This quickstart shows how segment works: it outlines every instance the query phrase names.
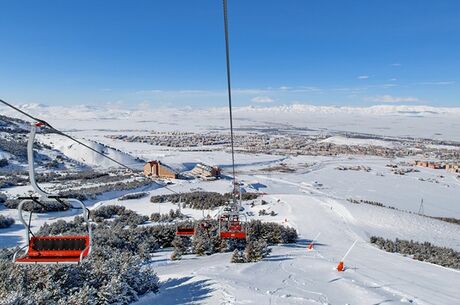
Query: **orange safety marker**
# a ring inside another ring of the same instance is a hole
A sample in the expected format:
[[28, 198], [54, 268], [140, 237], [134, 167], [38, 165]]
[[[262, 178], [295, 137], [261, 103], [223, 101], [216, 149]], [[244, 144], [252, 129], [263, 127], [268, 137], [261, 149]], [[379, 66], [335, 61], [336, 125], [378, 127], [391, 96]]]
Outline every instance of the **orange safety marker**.
[[321, 233], [320, 231], [315, 238], [311, 241], [307, 248], [307, 251], [309, 251], [313, 250], [313, 246], [316, 241], [320, 235]]
[[348, 250], [343, 257], [339, 262], [339, 263], [336, 268], [338, 272], [343, 272], [345, 270], [344, 263], [345, 258], [348, 256], [352, 249], [354, 247], [358, 240], [355, 240], [354, 242]]

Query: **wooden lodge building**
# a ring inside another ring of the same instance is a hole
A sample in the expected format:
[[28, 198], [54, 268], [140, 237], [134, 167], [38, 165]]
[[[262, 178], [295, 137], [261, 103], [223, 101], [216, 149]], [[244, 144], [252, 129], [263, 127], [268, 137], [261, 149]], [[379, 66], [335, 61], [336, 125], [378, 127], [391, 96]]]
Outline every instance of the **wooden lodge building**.
[[163, 164], [158, 160], [154, 160], [152, 161], [148, 161], [144, 166], [144, 175], [147, 177], [158, 178], [171, 179], [175, 179], [178, 177], [178, 173], [168, 166], [164, 164]]

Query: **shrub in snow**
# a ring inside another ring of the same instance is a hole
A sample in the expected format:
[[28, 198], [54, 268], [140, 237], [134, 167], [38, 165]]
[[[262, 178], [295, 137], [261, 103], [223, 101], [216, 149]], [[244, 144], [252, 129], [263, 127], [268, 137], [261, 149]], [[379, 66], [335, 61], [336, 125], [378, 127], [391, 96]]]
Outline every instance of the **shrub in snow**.
[[14, 224], [15, 222], [13, 218], [2, 216], [4, 215], [0, 215], [0, 229], [5, 228], [7, 228]]
[[431, 218], [455, 224], [460, 225], [460, 219], [448, 217], [436, 217], [428, 216]]
[[168, 214], [152, 213], [150, 217], [150, 220], [154, 222], [170, 222], [174, 221], [178, 219], [183, 219], [187, 217], [181, 213], [179, 209], [176, 209], [175, 211], [171, 209]]
[[[44, 213], [58, 211], [65, 211], [69, 209], [69, 206], [56, 201], [51, 201], [43, 202], [42, 205], [38, 204], [35, 202], [29, 201], [23, 205], [23, 210], [26, 211], [31, 211], [35, 213]], [[20, 199], [7, 199], [5, 203], [4, 202], [4, 206], [10, 209], [17, 209], [18, 206], [21, 201]]]
[[91, 211], [91, 218], [96, 221], [98, 220], [105, 219], [109, 219], [115, 216], [116, 215], [121, 215], [125, 213], [127, 209], [123, 206], [113, 205], [105, 205], [107, 206], [102, 206], [96, 209]]
[[3, 167], [7, 166], [9, 164], [7, 159], [0, 159], [0, 168]]
[[263, 216], [268, 215], [265, 209], [260, 209], [262, 210], [259, 210], [258, 214], [259, 216]]
[[195, 235], [192, 244], [193, 253], [194, 253], [199, 256], [208, 255], [212, 254], [216, 252], [215, 241], [215, 239], [211, 238], [203, 231], [202, 230], [198, 230]]
[[7, 197], [5, 194], [1, 193], [0, 194], [0, 204], [3, 204], [5, 201], [6, 203]]
[[268, 249], [268, 245], [266, 241], [261, 239], [260, 240], [250, 239], [248, 240], [245, 250], [245, 262], [256, 262], [261, 260], [265, 257], [268, 256], [271, 251]]
[[25, 137], [18, 137], [20, 136], [13, 138], [4, 138], [0, 137], [0, 146], [2, 150], [12, 155], [21, 160], [26, 160], [27, 158], [27, 138]]
[[[249, 254], [249, 258], [245, 257], [244, 262], [253, 262], [259, 260], [269, 254], [268, 246], [283, 243], [291, 243], [296, 242], [298, 235], [295, 229], [287, 227], [274, 223], [267, 223], [259, 221], [252, 221], [246, 224], [247, 228], [247, 239], [228, 239], [220, 239], [218, 229], [218, 222], [215, 220], [207, 220], [207, 228], [202, 227], [200, 222], [194, 224], [196, 231], [195, 235], [192, 241], [192, 253], [199, 255], [208, 255], [219, 252], [225, 252], [237, 250], [244, 251], [245, 255]], [[189, 222], [187, 223], [180, 223], [177, 225], [186, 227], [193, 224]]]
[[145, 187], [153, 183], [152, 180], [143, 178], [130, 181], [123, 181], [110, 184], [104, 184], [96, 186], [84, 188], [76, 190], [66, 190], [59, 193], [59, 195], [78, 199], [83, 201], [90, 199], [95, 199], [96, 197], [108, 192], [118, 192], [136, 189], [138, 188]]
[[[18, 266], [11, 263], [13, 250], [0, 250], [0, 304], [4, 305], [23, 304], [45, 305], [84, 304], [129, 304], [145, 293], [158, 291], [158, 279], [153, 270], [145, 266], [150, 258], [150, 254], [155, 251], [161, 246], [170, 247], [175, 235], [175, 225], [159, 225], [148, 227], [131, 228], [132, 217], [141, 217], [132, 211], [120, 209], [126, 215], [131, 217], [118, 217], [116, 221], [103, 221], [93, 225], [94, 241], [93, 254], [80, 266]], [[77, 235], [84, 234], [85, 228], [82, 217], [75, 217], [74, 221], [68, 222], [61, 220], [42, 226], [36, 235]], [[104, 208], [99, 215], [106, 216], [111, 214], [112, 208]]]
[[184, 237], [178, 236], [176, 236], [172, 242], [172, 245], [174, 248], [173, 254], [171, 258], [174, 259], [173, 257], [175, 257], [175, 259], [180, 259], [181, 256], [190, 252], [191, 244], [190, 239]]
[[163, 216], [159, 213], [152, 213], [150, 217], [150, 220], [154, 222], [160, 222], [162, 217]]
[[276, 223], [268, 222], [262, 222], [259, 220], [252, 220], [248, 226], [247, 233], [250, 238], [255, 239], [261, 239], [266, 241], [270, 245], [278, 244], [283, 243], [293, 243], [297, 241], [298, 236], [297, 231], [293, 228], [283, 226]]
[[428, 242], [421, 243], [417, 242], [397, 239], [394, 241], [380, 237], [372, 236], [369, 241], [387, 252], [398, 253], [411, 256], [414, 259], [428, 262], [446, 267], [457, 269], [460, 269], [460, 252], [457, 252], [450, 248], [435, 246]]
[[9, 174], [5, 176], [0, 178], [0, 189], [16, 186], [23, 185], [27, 184], [29, 181], [26, 175], [26, 173], [9, 173]]
[[352, 199], [351, 198], [346, 200], [348, 201], [355, 204], [367, 204], [382, 207], [390, 208], [395, 209], [392, 207], [388, 207], [383, 204], [379, 202], [367, 200], [359, 199], [360, 200]]
[[91, 211], [91, 219], [98, 223], [103, 221], [106, 219], [114, 218], [112, 217], [117, 216], [114, 220], [114, 224], [128, 225], [134, 227], [143, 224], [149, 220], [147, 216], [140, 215], [135, 212], [127, 209], [123, 206], [109, 205], [107, 206], [103, 206]]
[[90, 259], [77, 266], [70, 266], [48, 265], [44, 267], [39, 265], [35, 266], [19, 266], [11, 263], [11, 258], [6, 259], [7, 255], [0, 256], [0, 304], [5, 305], [29, 304], [38, 305], [91, 304], [99, 305], [106, 304], [128, 304], [138, 300], [140, 296], [150, 292], [157, 292], [159, 287], [159, 281], [152, 269], [143, 266], [143, 261], [138, 256], [104, 247], [96, 247], [93, 252]]
[[231, 263], [245, 263], [247, 262], [243, 251], [241, 250], [235, 249], [232, 254], [231, 259]]
[[118, 198], [119, 201], [128, 200], [138, 199], [146, 197], [149, 194], [145, 192], [139, 192], [137, 193], [133, 193], [127, 194]]
[[[190, 192], [188, 193], [161, 195], [152, 196], [150, 200], [153, 203], [157, 203], [168, 202], [177, 203], [182, 202], [182, 207], [185, 208], [187, 207], [195, 209], [212, 209], [223, 206], [227, 205], [229, 201], [232, 197], [231, 193], [222, 194], [215, 192]], [[242, 193], [242, 200], [254, 200], [260, 195], [256, 193]]]

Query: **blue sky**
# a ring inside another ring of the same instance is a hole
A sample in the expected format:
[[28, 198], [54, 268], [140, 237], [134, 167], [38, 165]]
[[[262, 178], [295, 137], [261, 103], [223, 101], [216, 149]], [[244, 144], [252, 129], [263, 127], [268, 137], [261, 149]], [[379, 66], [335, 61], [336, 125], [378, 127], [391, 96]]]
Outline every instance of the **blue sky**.
[[[318, 105], [361, 106], [380, 104], [401, 104], [445, 106], [460, 106], [460, 1], [388, 0], [359, 1], [331, 0], [326, 1], [300, 0], [273, 1], [269, 0], [229, 0], [231, 56], [235, 105], [273, 105], [297, 103], [308, 103]], [[133, 107], [140, 105], [164, 106], [187, 105], [202, 107], [226, 105], [225, 84], [225, 66], [221, 0], [121, 1], [42, 1], [1, 0], [0, 5], [0, 96], [16, 103], [40, 103], [54, 105], [82, 104]]]

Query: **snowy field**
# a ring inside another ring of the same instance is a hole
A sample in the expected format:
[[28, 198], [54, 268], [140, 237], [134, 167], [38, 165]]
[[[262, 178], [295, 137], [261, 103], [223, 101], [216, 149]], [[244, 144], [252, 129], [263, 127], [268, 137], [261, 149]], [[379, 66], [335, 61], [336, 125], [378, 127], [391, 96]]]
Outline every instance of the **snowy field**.
[[[294, 128], [310, 129], [314, 132], [333, 131], [341, 131], [363, 133], [391, 136], [403, 136], [460, 141], [460, 135], [458, 131], [460, 127], [460, 108], [445, 108], [425, 106], [401, 106], [385, 105], [360, 108], [356, 107], [315, 106], [304, 104], [295, 104], [294, 105], [267, 107], [238, 107], [234, 109], [234, 127], [239, 128]], [[141, 107], [134, 109], [115, 108], [110, 106], [49, 106], [38, 104], [24, 104], [20, 108], [30, 113], [53, 123], [55, 127], [66, 130], [113, 130], [200, 131], [214, 129], [220, 130], [228, 128], [228, 111], [224, 104], [215, 108], [173, 108]], [[0, 106], [0, 113], [17, 118], [17, 113], [7, 108]]]
[[[459, 304], [460, 272], [380, 250], [369, 243], [369, 236], [376, 235], [391, 239], [397, 238], [430, 243], [460, 251], [460, 226], [417, 214], [423, 197], [423, 214], [431, 216], [460, 218], [460, 178], [456, 174], [424, 168], [398, 176], [387, 165], [414, 161], [410, 159], [391, 159], [368, 156], [319, 157], [237, 153], [236, 157], [238, 177], [246, 191], [264, 193], [254, 206], [244, 205], [245, 209], [257, 215], [260, 209], [276, 212], [277, 216], [253, 216], [249, 218], [273, 221], [296, 228], [300, 236], [298, 243], [273, 247], [270, 256], [258, 263], [230, 264], [230, 253], [201, 257], [189, 255], [178, 261], [170, 261], [171, 249], [165, 249], [155, 254], [153, 265], [163, 283], [160, 294], [144, 296], [136, 305], [159, 304], [437, 304]], [[204, 152], [110, 139], [104, 136], [120, 133], [147, 134], [151, 131], [205, 130], [226, 128], [226, 113], [218, 108], [209, 112], [192, 110], [203, 119], [191, 121], [186, 110], [168, 111], [154, 123], [147, 113], [116, 110], [104, 113], [88, 106], [70, 109], [32, 105], [29, 110], [35, 110], [37, 115], [49, 118], [50, 123], [70, 131], [77, 137], [94, 141], [95, 147], [104, 144], [116, 149], [106, 151], [110, 156], [130, 164], [135, 164], [135, 158], [158, 159], [182, 171], [189, 170], [198, 162], [222, 166], [224, 178], [216, 181], [174, 180], [170, 187], [177, 192], [188, 192], [196, 190], [231, 192], [229, 152], [222, 150]], [[286, 108], [240, 109], [235, 112], [238, 127], [274, 125], [285, 128], [285, 121], [298, 128], [312, 128], [318, 133], [330, 130], [350, 131], [391, 136], [409, 136], [459, 141], [460, 113], [458, 109], [397, 108], [355, 109], [291, 106]], [[165, 188], [154, 186], [146, 189], [150, 196], [135, 200], [119, 201], [114, 194], [107, 194], [87, 203], [91, 209], [104, 205], [119, 204], [146, 216], [156, 212], [165, 213], [178, 207], [170, 203], [152, 204], [149, 200], [151, 195], [170, 194]], [[110, 166], [89, 153], [80, 154], [78, 148], [52, 135], [41, 135], [38, 139], [81, 163]], [[0, 213], [15, 218], [16, 224], [9, 228], [0, 230], [0, 247], [11, 247], [24, 243], [23, 229], [18, 223], [17, 210], [1, 209]], [[74, 211], [33, 215], [34, 229], [56, 219], [73, 219]], [[334, 269], [346, 251], [356, 239], [357, 244], [345, 262], [347, 270], [340, 274]], [[354, 140], [353, 145], [375, 145], [389, 147], [398, 143], [375, 140]], [[183, 208], [183, 213], [198, 219], [204, 214], [215, 215], [217, 211], [201, 211]], [[396, 209], [350, 203], [347, 199], [375, 201]], [[25, 186], [1, 190], [10, 194], [20, 194], [31, 188]], [[313, 251], [306, 251], [307, 244], [320, 232], [320, 237]], [[328, 139], [332, 144], [346, 144], [349, 139], [336, 136]], [[267, 170], [281, 164], [294, 170], [289, 172]], [[52, 119], [52, 111], [69, 117], [65, 121]], [[337, 168], [363, 166], [370, 170], [341, 170]], [[267, 205], [260, 205], [260, 199], [267, 201]], [[133, 116], [138, 119], [128, 125]]]

